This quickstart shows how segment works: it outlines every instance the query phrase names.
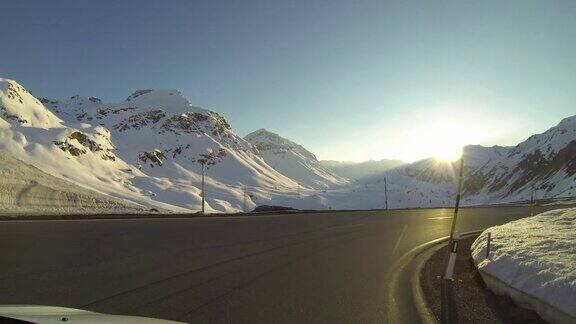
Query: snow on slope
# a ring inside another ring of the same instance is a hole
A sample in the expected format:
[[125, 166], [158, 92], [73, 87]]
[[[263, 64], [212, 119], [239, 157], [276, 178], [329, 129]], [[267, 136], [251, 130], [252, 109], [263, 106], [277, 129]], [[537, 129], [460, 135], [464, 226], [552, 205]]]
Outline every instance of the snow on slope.
[[[298, 194], [297, 183], [269, 166], [254, 146], [235, 135], [226, 121], [216, 113], [192, 105], [176, 90], [139, 90], [119, 104], [105, 104], [99, 98], [75, 96], [65, 100], [40, 99], [30, 109], [57, 113], [64, 122], [52, 114], [49, 119], [53, 122], [47, 126], [31, 127], [12, 119], [0, 131], [2, 139], [0, 146], [18, 158], [32, 164], [49, 173], [103, 193], [142, 204], [180, 211], [196, 211], [200, 209], [200, 185], [201, 161], [208, 165], [206, 186], [208, 211], [234, 212], [242, 209], [244, 197], [243, 186], [249, 187], [248, 209], [263, 204], [285, 204], [300, 208], [313, 205], [320, 209], [339, 208], [359, 209], [364, 208], [383, 208], [382, 183], [366, 186], [349, 186], [340, 190], [324, 190], [332, 187], [346, 184], [346, 180], [332, 174], [321, 166], [313, 154], [294, 143], [278, 137], [267, 146], [260, 142], [260, 149], [270, 154], [269, 160], [293, 161], [296, 180], [313, 188], [302, 188]], [[405, 175], [399, 175], [399, 182], [396, 189], [391, 177], [389, 200], [389, 207], [395, 208], [445, 205], [451, 200], [449, 183], [439, 187]]]
[[[478, 145], [471, 145], [464, 147], [464, 159], [465, 163], [463, 197], [462, 204], [468, 205], [490, 204], [530, 200], [534, 188], [534, 199], [555, 198], [576, 196], [576, 115], [565, 119], [544, 133], [535, 135], [514, 147], [503, 147], [499, 146], [485, 147]], [[419, 191], [428, 196], [434, 201], [439, 197], [434, 196], [439, 192], [445, 192], [449, 195], [439, 201], [453, 201], [454, 190], [447, 190], [451, 185], [454, 189], [454, 178], [457, 174], [459, 165], [455, 162], [451, 163], [430, 158], [397, 167], [363, 179], [362, 183], [378, 183], [386, 176], [391, 184], [404, 188], [405, 192]], [[439, 190], [435, 194], [425, 189], [435, 187]]]
[[24, 213], [28, 215], [38, 213], [93, 213], [97, 211], [102, 212], [123, 213], [142, 212], [143, 209], [135, 205], [113, 199], [109, 197], [86, 189], [47, 174], [32, 166], [28, 165], [5, 154], [0, 152], [0, 189], [0, 207], [1, 213], [11, 215]]
[[343, 185], [349, 183], [346, 179], [333, 174], [318, 161], [315, 155], [300, 145], [269, 131], [264, 129], [260, 129], [245, 136], [244, 139], [256, 146], [268, 164], [281, 173], [292, 179], [306, 186], [313, 188], [326, 188]]
[[6, 121], [15, 122], [27, 127], [49, 128], [58, 127], [62, 127], [61, 120], [44, 107], [29, 91], [16, 82], [9, 80], [0, 78], [0, 117]]
[[497, 201], [517, 201], [530, 199], [533, 187], [537, 198], [547, 198], [568, 197], [576, 195], [576, 137], [576, 116], [563, 119], [560, 123], [541, 134], [533, 135], [525, 141], [512, 148], [504, 148], [500, 150], [501, 155], [488, 160], [483, 165], [469, 171], [466, 179], [465, 192], [470, 202]]
[[[529, 200], [534, 186], [536, 199], [576, 196], [576, 116], [563, 120], [556, 126], [541, 134], [537, 134], [514, 147], [468, 145], [464, 149], [465, 170], [462, 205], [491, 204]], [[315, 192], [308, 197], [292, 197], [279, 198], [279, 202], [297, 208], [299, 204], [326, 209], [333, 208], [356, 209], [383, 208], [384, 192], [383, 179], [387, 179], [388, 186], [389, 208], [434, 207], [454, 205], [455, 189], [455, 179], [460, 165], [456, 162], [448, 162], [430, 158], [399, 166], [364, 178], [360, 183], [342, 190]]]
[[132, 168], [114, 154], [114, 146], [110, 141], [110, 135], [107, 129], [101, 126], [93, 126], [86, 124], [77, 124], [78, 128], [68, 127], [39, 101], [34, 98], [26, 89], [14, 81], [0, 78], [0, 100], [0, 110], [8, 113], [0, 116], [0, 148], [5, 154], [30, 164], [49, 174], [72, 182], [83, 187], [107, 194], [119, 199], [133, 201], [144, 206], [177, 209], [153, 200], [140, 189], [133, 186], [130, 180], [139, 172], [133, 172]]
[[[383, 177], [388, 178], [389, 208], [448, 206], [453, 203], [456, 164], [427, 159], [374, 174], [353, 185], [321, 165], [313, 154], [294, 143], [264, 130], [247, 136], [258, 148], [235, 134], [225, 119], [216, 113], [193, 105], [176, 90], [138, 90], [121, 103], [107, 104], [94, 97], [75, 96], [65, 100], [37, 99], [15, 81], [0, 78], [0, 148], [11, 155], [48, 173], [94, 190], [150, 207], [154, 206], [179, 211], [198, 211], [200, 207], [200, 185], [201, 163], [207, 164], [206, 191], [209, 211], [230, 212], [242, 210], [245, 186], [251, 193], [247, 203], [249, 208], [262, 204], [285, 204], [292, 207], [313, 206], [324, 209], [335, 208], [364, 209], [383, 207]], [[536, 191], [536, 198], [576, 195], [576, 117], [571, 117], [542, 134], [535, 135], [515, 147], [496, 147], [469, 146], [464, 149], [466, 163], [463, 204], [467, 205], [525, 200], [529, 198], [533, 187]], [[298, 189], [298, 182], [306, 187]]]
[[466, 167], [470, 169], [476, 169], [482, 167], [491, 161], [505, 158], [513, 148], [513, 147], [494, 146], [490, 147], [486, 147], [479, 145], [469, 145], [464, 147], [464, 155]]
[[[502, 225], [489, 228], [478, 237], [471, 247], [471, 254], [478, 269], [498, 279], [511, 287], [550, 305], [576, 319], [576, 208], [549, 211], [541, 214]], [[485, 259], [486, 251], [486, 236], [489, 231], [493, 237], [489, 256]]]
[[[284, 206], [302, 209], [317, 209], [321, 210], [334, 209], [386, 209], [386, 203], [384, 181], [371, 183], [350, 185], [336, 189], [314, 190], [302, 190], [301, 195], [278, 195], [274, 197], [266, 204]], [[421, 181], [417, 179], [398, 174], [390, 174], [387, 178], [388, 182], [387, 187], [388, 203], [388, 209], [411, 208], [442, 207], [454, 206], [454, 187], [453, 183], [438, 184]]]
[[[93, 125], [109, 130], [109, 136], [115, 156], [126, 164], [125, 168], [133, 175], [130, 180], [131, 186], [146, 193], [151, 199], [197, 212], [201, 207], [201, 194], [200, 187], [202, 164], [207, 166], [206, 176], [207, 211], [233, 212], [243, 209], [243, 186], [265, 188], [271, 192], [297, 190], [297, 183], [273, 169], [258, 155], [258, 151], [250, 144], [235, 134], [226, 120], [215, 112], [194, 106], [176, 90], [138, 90], [121, 103], [105, 104], [99, 98], [74, 96], [66, 100], [41, 99], [50, 109], [58, 113], [67, 125], [78, 127]], [[256, 204], [250, 200], [247, 205], [252, 208]]]

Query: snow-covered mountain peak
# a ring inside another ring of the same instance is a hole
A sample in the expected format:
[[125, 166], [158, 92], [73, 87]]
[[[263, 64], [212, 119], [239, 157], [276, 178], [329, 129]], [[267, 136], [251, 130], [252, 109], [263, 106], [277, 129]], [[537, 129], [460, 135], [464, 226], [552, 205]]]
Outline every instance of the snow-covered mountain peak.
[[290, 151], [296, 152], [305, 158], [317, 163], [318, 161], [315, 155], [300, 145], [271, 131], [262, 128], [245, 136], [244, 139], [256, 146], [261, 151], [268, 151], [272, 150], [278, 153]]
[[142, 90], [137, 90], [129, 96], [128, 96], [123, 105], [130, 106], [136, 106], [142, 108], [154, 108], [163, 110], [173, 114], [178, 114], [188, 112], [207, 114], [208, 110], [192, 105], [190, 101], [186, 98], [183, 95], [180, 91], [173, 89], [144, 89]]
[[566, 147], [567, 145], [576, 140], [576, 116], [572, 116], [563, 119], [560, 123], [544, 132], [544, 133], [533, 135], [523, 142], [516, 146], [509, 156], [514, 159], [523, 159], [528, 154], [542, 155], [546, 159], [550, 158]]
[[93, 116], [97, 111], [105, 106], [101, 99], [91, 96], [74, 95], [68, 98], [62, 99], [54, 99], [42, 97], [38, 99], [50, 110], [56, 114], [61, 118], [68, 122], [74, 122], [82, 120], [92, 120]]
[[[135, 131], [139, 132], [146, 129], [157, 135], [162, 134], [170, 135], [195, 134], [199, 136], [205, 134], [221, 138], [232, 139], [232, 142], [246, 148], [251, 148], [248, 144], [234, 134], [230, 126], [224, 118], [217, 113], [193, 105], [176, 90], [149, 90], [137, 90], [124, 101], [119, 103], [104, 103], [100, 98], [77, 95], [61, 100], [43, 98], [39, 100], [71, 125], [77, 125], [81, 123], [99, 124], [119, 132]], [[177, 138], [168, 141], [178, 142]]]
[[463, 152], [466, 168], [475, 168], [480, 167], [484, 165], [490, 161], [504, 157], [514, 148], [495, 145], [491, 147], [487, 147], [480, 145], [468, 145], [463, 148]]
[[0, 117], [7, 122], [16, 124], [27, 127], [50, 128], [61, 128], [62, 121], [50, 111], [26, 89], [16, 81], [8, 79], [0, 78]]
[[[114, 196], [151, 206], [163, 206], [172, 210], [198, 211], [201, 203], [199, 184], [202, 164], [206, 165], [206, 190], [210, 192], [206, 200], [206, 209], [210, 211], [237, 211], [244, 205], [243, 186], [259, 188], [269, 196], [272, 190], [279, 193], [293, 190], [298, 184], [267, 165], [252, 145], [236, 135], [224, 117], [215, 112], [194, 106], [177, 90], [153, 90], [137, 91], [126, 100], [118, 103], [108, 103], [95, 97], [76, 95], [62, 99], [35, 98], [15, 81], [0, 78], [0, 149], [51, 174]], [[256, 204], [249, 200], [246, 205], [251, 208]]]
[[576, 114], [575, 116], [567, 117], [561, 120], [559, 124], [557, 126], [558, 128], [569, 129], [575, 129], [576, 127]]
[[349, 181], [333, 174], [320, 163], [314, 154], [309, 151], [302, 146], [294, 142], [268, 130], [262, 128], [245, 136], [244, 139], [256, 147], [263, 156], [265, 161], [275, 169], [281, 173], [304, 184], [314, 188], [325, 188], [343, 184]]

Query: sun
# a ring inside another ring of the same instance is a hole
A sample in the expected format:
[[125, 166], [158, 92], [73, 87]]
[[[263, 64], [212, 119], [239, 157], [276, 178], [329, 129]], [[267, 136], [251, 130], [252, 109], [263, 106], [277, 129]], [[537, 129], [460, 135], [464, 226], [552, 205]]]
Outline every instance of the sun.
[[445, 145], [447, 146], [437, 148], [435, 153], [434, 156], [437, 160], [448, 162], [452, 162], [457, 160], [461, 157], [462, 153], [462, 147], [457, 145]]
[[406, 131], [402, 148], [409, 160], [415, 161], [422, 158], [432, 157], [440, 161], [452, 162], [458, 160], [462, 154], [464, 145], [475, 144], [483, 137], [482, 134], [474, 124], [460, 120], [444, 119], [439, 119], [432, 121], [428, 121], [419, 125], [415, 125]]

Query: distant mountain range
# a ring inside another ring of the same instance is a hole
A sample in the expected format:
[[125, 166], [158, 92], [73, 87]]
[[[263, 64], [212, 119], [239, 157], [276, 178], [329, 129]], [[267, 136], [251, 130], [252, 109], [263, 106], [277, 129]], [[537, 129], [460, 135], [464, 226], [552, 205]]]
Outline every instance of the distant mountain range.
[[[261, 128], [241, 139], [223, 117], [215, 112], [193, 105], [176, 90], [137, 90], [120, 103], [106, 103], [95, 97], [74, 96], [67, 99], [36, 98], [16, 81], [0, 78], [0, 149], [5, 154], [34, 166], [46, 173], [79, 186], [146, 208], [160, 208], [174, 211], [191, 212], [200, 210], [200, 184], [202, 165], [206, 165], [206, 184], [207, 212], [231, 212], [254, 208], [258, 205], [278, 205], [310, 209], [368, 209], [388, 207], [395, 208], [445, 206], [453, 203], [456, 165], [431, 158], [408, 164], [393, 160], [358, 162], [319, 161], [314, 154], [295, 142]], [[464, 204], [485, 204], [526, 200], [535, 192], [536, 198], [576, 196], [576, 116], [565, 119], [545, 133], [535, 135], [514, 147], [487, 147], [472, 145], [464, 148], [465, 167]], [[384, 194], [384, 178], [388, 191]]]
[[324, 167], [333, 173], [345, 178], [356, 181], [362, 182], [363, 180], [382, 173], [383, 172], [400, 166], [406, 164], [406, 161], [383, 159], [381, 160], [371, 160], [362, 162], [340, 161], [324, 160], [320, 162]]

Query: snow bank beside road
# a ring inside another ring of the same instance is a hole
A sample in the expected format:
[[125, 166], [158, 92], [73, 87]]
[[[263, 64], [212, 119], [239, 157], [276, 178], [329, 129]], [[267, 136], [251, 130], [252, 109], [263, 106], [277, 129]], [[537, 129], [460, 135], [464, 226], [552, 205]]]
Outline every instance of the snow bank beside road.
[[9, 156], [0, 151], [0, 215], [32, 215], [50, 213], [128, 213], [143, 212], [143, 208], [129, 202], [121, 201], [81, 187], [45, 173], [36, 168]]
[[[518, 302], [527, 304], [545, 318], [555, 322], [576, 321], [576, 208], [549, 211], [535, 216], [486, 229], [476, 240], [471, 247], [471, 253], [477, 267], [480, 272], [500, 281], [502, 285], [498, 292], [505, 292]], [[486, 240], [488, 231], [492, 236], [492, 242], [489, 256], [486, 259]], [[486, 280], [489, 287], [494, 287]]]

